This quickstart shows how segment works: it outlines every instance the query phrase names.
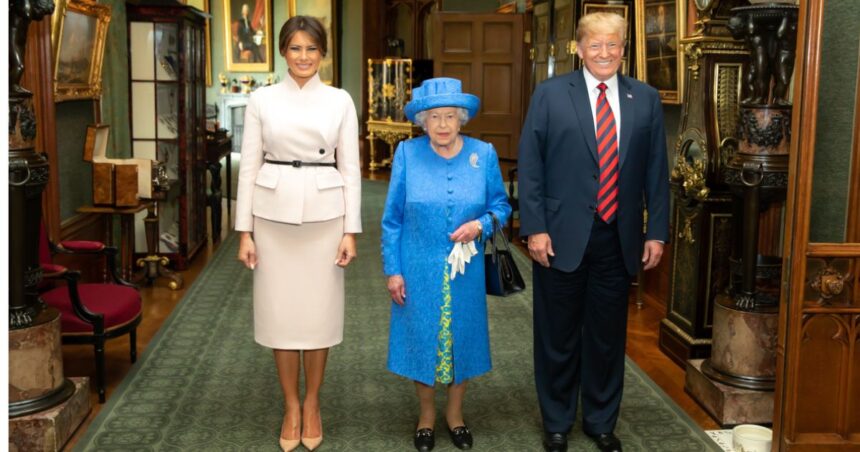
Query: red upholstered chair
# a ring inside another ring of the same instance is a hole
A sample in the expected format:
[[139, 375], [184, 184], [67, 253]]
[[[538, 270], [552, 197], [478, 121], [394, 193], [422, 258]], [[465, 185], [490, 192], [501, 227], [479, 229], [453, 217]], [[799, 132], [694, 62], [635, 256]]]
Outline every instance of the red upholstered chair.
[[[46, 304], [59, 310], [61, 314], [62, 343], [67, 344], [93, 344], [95, 350], [96, 372], [96, 384], [100, 404], [105, 402], [105, 365], [104, 346], [105, 340], [129, 334], [131, 363], [135, 362], [137, 357], [136, 342], [136, 329], [142, 319], [142, 307], [140, 294], [136, 286], [120, 278], [116, 272], [116, 248], [106, 246], [100, 242], [84, 241], [66, 241], [56, 245], [49, 243], [44, 226], [41, 231], [40, 260], [45, 282], [62, 279], [66, 284], [44, 290], [39, 296]], [[109, 271], [114, 283], [79, 283], [80, 273], [52, 263], [52, 256], [57, 253], [68, 254], [101, 255], [106, 256]]]

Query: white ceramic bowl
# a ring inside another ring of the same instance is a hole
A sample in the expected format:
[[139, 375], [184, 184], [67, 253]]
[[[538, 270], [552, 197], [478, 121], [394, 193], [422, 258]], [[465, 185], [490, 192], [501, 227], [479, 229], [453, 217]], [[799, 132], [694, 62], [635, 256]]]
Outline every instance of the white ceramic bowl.
[[773, 434], [771, 429], [757, 425], [747, 424], [743, 424], [737, 426], [732, 429], [732, 445], [734, 452], [771, 452]]

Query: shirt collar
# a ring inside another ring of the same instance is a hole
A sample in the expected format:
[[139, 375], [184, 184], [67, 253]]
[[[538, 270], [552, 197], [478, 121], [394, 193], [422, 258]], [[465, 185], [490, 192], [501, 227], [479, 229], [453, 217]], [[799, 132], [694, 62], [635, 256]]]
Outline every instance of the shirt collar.
[[298, 83], [289, 75], [289, 68], [288, 73], [284, 78], [283, 83], [285, 87], [292, 91], [303, 91], [301, 92], [309, 91], [315, 89], [323, 84], [319, 76], [319, 71], [311, 78], [307, 81], [303, 87], [299, 87]]
[[[589, 72], [587, 68], [583, 68], [583, 72], [585, 80], [586, 85], [589, 93], [594, 92], [599, 92], [597, 86], [602, 82], [597, 79]], [[609, 79], [603, 82], [607, 85], [609, 91], [618, 93], [618, 74], [616, 73]]]

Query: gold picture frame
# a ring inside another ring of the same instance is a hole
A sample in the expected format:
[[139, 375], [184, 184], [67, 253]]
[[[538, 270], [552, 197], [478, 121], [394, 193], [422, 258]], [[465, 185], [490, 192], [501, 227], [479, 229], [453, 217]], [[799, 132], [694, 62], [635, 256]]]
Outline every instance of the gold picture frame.
[[339, 86], [339, 63], [336, 36], [338, 21], [337, 0], [288, 0], [288, 5], [289, 17], [300, 15], [312, 16], [320, 20], [326, 30], [328, 45], [328, 52], [320, 64], [319, 73], [321, 81], [329, 85], [335, 86]]
[[57, 0], [55, 11], [52, 17], [52, 42], [54, 53], [53, 80], [53, 93], [55, 102], [79, 99], [97, 99], [101, 97], [102, 83], [101, 75], [107, 31], [111, 16], [111, 6], [83, 0]]
[[224, 0], [224, 41], [226, 69], [229, 72], [272, 72], [273, 64], [273, 53], [272, 4], [271, 0]]
[[679, 42], [685, 37], [687, 26], [685, 14], [686, 0], [636, 0], [637, 72], [638, 78], [657, 89], [664, 104], [682, 104], [685, 78], [683, 46]]

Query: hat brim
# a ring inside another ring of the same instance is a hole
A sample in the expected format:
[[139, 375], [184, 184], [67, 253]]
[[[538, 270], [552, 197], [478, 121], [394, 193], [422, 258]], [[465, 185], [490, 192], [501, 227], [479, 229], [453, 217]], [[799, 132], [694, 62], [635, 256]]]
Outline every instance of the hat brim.
[[416, 100], [414, 99], [405, 106], [405, 114], [410, 121], [415, 122], [415, 117], [419, 112], [436, 108], [445, 107], [459, 107], [467, 110], [470, 118], [474, 117], [477, 113], [480, 105], [480, 101], [478, 97], [474, 95], [466, 93], [453, 93], [451, 94], [442, 94], [426, 96]]

